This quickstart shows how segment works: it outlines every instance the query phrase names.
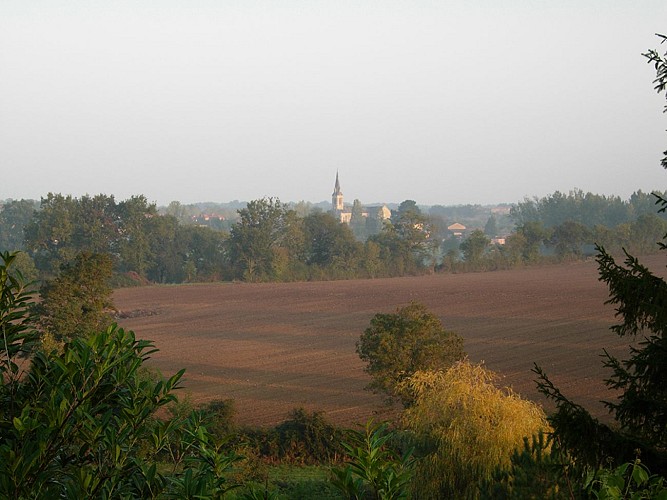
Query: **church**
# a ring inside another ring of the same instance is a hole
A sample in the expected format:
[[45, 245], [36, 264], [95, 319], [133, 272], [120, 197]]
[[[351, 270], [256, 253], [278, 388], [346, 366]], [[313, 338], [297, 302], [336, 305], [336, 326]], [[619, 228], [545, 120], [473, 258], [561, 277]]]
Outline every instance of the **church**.
[[[352, 220], [352, 211], [350, 206], [346, 207], [344, 203], [343, 194], [340, 187], [339, 176], [337, 171], [334, 189], [332, 196], [332, 209], [331, 211], [335, 218], [341, 222], [349, 225]], [[363, 206], [361, 214], [364, 219], [372, 219], [380, 221], [383, 221], [391, 217], [391, 210], [385, 205], [381, 205], [377, 206]]]

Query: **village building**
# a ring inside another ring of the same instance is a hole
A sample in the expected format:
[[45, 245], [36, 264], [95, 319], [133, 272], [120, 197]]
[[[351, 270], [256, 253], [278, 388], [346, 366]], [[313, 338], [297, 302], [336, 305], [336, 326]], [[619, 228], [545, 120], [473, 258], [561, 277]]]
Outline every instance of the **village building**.
[[[352, 220], [352, 210], [350, 206], [345, 207], [343, 196], [340, 185], [338, 171], [336, 175], [334, 190], [332, 194], [332, 208], [331, 212], [338, 221], [349, 225]], [[391, 210], [385, 205], [378, 205], [376, 206], [372, 206], [362, 207], [361, 216], [367, 219], [372, 219], [382, 221], [391, 218]]]
[[459, 223], [456, 223], [452, 224], [447, 228], [454, 236], [459, 237], [463, 236], [463, 235], [467, 228], [463, 225]]

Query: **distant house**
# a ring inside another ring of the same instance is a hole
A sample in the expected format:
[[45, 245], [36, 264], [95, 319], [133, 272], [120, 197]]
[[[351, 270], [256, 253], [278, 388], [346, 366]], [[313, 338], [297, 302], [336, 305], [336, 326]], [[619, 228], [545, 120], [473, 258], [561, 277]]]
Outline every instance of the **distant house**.
[[463, 225], [459, 223], [455, 223], [450, 225], [447, 229], [455, 236], [462, 236], [464, 232], [465, 232], [467, 228]]

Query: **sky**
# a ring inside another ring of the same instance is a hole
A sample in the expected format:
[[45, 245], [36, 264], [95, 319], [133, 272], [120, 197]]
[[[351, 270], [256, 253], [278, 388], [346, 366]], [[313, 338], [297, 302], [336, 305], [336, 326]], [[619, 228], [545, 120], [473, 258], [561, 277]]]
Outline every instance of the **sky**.
[[77, 195], [105, 193], [122, 200], [139, 193], [155, 203], [250, 200], [272, 195], [285, 202], [330, 200], [337, 171], [346, 202], [393, 203], [411, 199], [422, 205], [515, 203], [523, 199], [576, 189], [626, 198], [635, 190], [665, 190], [667, 174], [658, 163], [667, 146], [665, 98], [653, 91], [654, 68], [640, 55], [651, 47], [667, 52], [654, 33], [667, 33], [667, 1], [543, 0], [380, 1], [125, 0], [1, 0], [0, 5], [0, 199], [40, 198], [50, 192]]

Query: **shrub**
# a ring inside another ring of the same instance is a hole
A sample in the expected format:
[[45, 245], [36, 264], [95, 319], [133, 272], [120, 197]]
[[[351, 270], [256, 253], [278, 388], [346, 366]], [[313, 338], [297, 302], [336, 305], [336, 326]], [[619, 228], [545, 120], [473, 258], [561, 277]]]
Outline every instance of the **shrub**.
[[348, 454], [348, 459], [344, 468], [332, 468], [333, 485], [348, 498], [355, 499], [367, 498], [390, 499], [400, 499], [407, 498], [414, 465], [411, 450], [400, 456], [388, 446], [393, 437], [393, 433], [388, 430], [388, 423], [375, 424], [370, 420], [362, 432], [351, 431], [348, 436], [349, 440], [343, 444]]

